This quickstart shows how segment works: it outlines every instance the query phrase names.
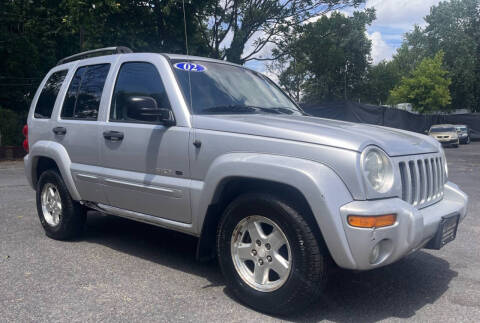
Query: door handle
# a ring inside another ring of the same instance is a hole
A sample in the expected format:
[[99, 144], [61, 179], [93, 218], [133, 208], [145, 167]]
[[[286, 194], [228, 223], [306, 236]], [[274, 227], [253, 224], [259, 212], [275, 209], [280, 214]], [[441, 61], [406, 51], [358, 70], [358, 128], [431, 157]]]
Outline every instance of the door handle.
[[106, 131], [104, 132], [103, 133], [103, 137], [108, 140], [115, 141], [119, 141], [123, 140], [124, 136], [125, 135], [121, 132], [115, 131]]
[[56, 127], [51, 130], [57, 135], [65, 135], [67, 131], [68, 130], [64, 127]]

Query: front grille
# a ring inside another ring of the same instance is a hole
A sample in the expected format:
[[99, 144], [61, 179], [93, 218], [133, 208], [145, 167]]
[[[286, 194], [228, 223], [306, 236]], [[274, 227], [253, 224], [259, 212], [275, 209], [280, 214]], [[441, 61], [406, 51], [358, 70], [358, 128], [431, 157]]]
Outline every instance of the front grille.
[[407, 202], [418, 208], [425, 207], [438, 201], [443, 198], [444, 184], [446, 181], [446, 175], [444, 171], [444, 161], [441, 155], [436, 154], [433, 155], [409, 156], [401, 159], [398, 163], [402, 187], [402, 199]]

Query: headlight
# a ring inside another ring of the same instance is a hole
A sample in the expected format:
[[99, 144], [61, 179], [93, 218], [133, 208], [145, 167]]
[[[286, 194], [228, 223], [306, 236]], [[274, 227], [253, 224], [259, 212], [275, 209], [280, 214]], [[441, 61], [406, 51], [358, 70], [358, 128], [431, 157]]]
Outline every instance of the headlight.
[[372, 188], [379, 193], [386, 193], [392, 188], [394, 176], [392, 163], [390, 159], [383, 150], [373, 146], [365, 148], [362, 154], [361, 161], [361, 165], [364, 176], [371, 187]]

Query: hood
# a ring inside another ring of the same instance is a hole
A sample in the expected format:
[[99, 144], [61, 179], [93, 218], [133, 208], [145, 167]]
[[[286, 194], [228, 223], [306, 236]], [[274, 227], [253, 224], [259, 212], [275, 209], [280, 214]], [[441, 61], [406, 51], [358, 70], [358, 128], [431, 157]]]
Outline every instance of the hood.
[[376, 145], [383, 149], [389, 156], [396, 156], [437, 152], [438, 144], [436, 140], [428, 136], [407, 131], [372, 125], [354, 123], [308, 116], [252, 114], [246, 115], [192, 115], [192, 124], [194, 128], [275, 138], [331, 146], [361, 152], [367, 145]]

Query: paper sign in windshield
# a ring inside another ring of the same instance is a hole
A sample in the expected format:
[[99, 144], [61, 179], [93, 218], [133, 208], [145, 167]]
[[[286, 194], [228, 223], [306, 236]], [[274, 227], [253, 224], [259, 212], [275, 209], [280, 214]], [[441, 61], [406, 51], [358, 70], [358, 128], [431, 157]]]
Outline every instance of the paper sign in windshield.
[[206, 67], [200, 64], [198, 64], [187, 62], [180, 62], [174, 64], [174, 67], [181, 70], [195, 72], [202, 72], [206, 70]]

